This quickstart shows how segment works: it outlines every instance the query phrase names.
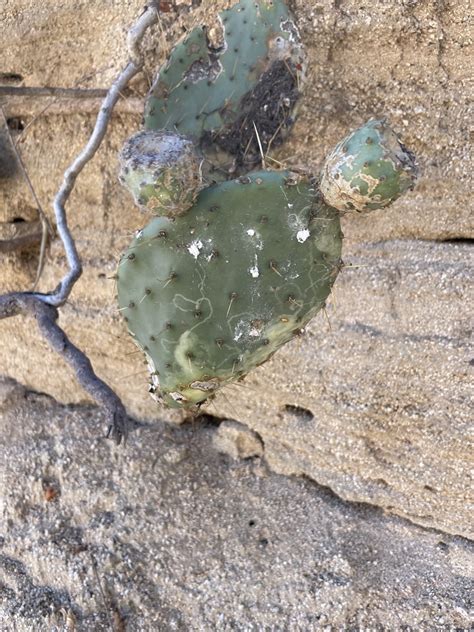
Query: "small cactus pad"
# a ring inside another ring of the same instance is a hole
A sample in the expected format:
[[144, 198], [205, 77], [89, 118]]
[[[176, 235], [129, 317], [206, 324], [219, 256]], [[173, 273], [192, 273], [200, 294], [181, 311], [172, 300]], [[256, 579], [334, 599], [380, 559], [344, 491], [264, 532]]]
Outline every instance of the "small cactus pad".
[[194, 202], [199, 192], [203, 188], [201, 174], [201, 159], [190, 140], [178, 134], [165, 131], [142, 131], [127, 139], [120, 156], [121, 169], [119, 179], [131, 192], [138, 206], [157, 215], [175, 216], [184, 213]]
[[324, 164], [321, 175], [320, 190], [327, 204], [341, 211], [354, 210], [360, 212], [367, 212], [385, 207], [409, 189], [413, 188], [417, 173], [417, 168], [414, 156], [400, 141], [398, 137], [383, 120], [371, 120], [363, 126], [352, 133], [337, 145]]
[[253, 368], [263, 363], [280, 347], [293, 338], [324, 305], [339, 270], [342, 238], [338, 213], [323, 202], [309, 178], [286, 171], [276, 172], [260, 171], [204, 189], [188, 214], [173, 220], [163, 217], [155, 218], [137, 234], [119, 263], [117, 283], [120, 310], [137, 345], [147, 354], [153, 390], [161, 401], [173, 407], [192, 408], [205, 400], [221, 387], [244, 376]]
[[304, 72], [304, 59], [297, 29], [290, 16], [286, 0], [243, 0], [221, 13], [211, 27], [197, 27], [174, 48], [167, 63], [160, 71], [146, 103], [144, 123], [146, 129], [166, 129], [190, 136], [203, 151], [209, 163], [205, 167], [215, 173], [216, 180], [232, 177], [260, 164], [260, 143], [263, 150], [281, 143], [291, 126]]

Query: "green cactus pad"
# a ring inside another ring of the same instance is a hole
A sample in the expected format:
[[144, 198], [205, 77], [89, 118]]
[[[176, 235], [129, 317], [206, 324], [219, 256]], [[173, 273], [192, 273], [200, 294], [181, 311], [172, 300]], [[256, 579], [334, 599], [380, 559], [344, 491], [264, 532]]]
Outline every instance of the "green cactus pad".
[[271, 172], [261, 171], [208, 188], [201, 192], [193, 208], [185, 215], [176, 219], [155, 218], [136, 236], [120, 262], [117, 274], [119, 306], [136, 343], [148, 357], [153, 389], [161, 401], [173, 407], [191, 408], [207, 399], [219, 388], [247, 374], [250, 370], [266, 361], [278, 348], [293, 338], [324, 305], [339, 270], [342, 237], [338, 213], [322, 202], [309, 179], [289, 172]]
[[414, 156], [410, 151], [406, 149], [392, 129], [383, 120], [372, 120], [354, 132], [337, 145], [324, 164], [321, 175], [320, 189], [327, 204], [341, 211], [355, 210], [359, 212], [367, 212], [385, 207], [395, 200], [408, 190], [413, 188], [417, 173], [417, 167]]
[[165, 131], [143, 131], [134, 135], [127, 140], [120, 155], [121, 170], [119, 178], [132, 194], [138, 206], [151, 212], [156, 215], [176, 216], [185, 212], [192, 205], [203, 186], [201, 174], [201, 157], [190, 140], [178, 134]]
[[285, 0], [242, 0], [231, 8], [221, 13], [212, 27], [198, 27], [174, 48], [167, 63], [160, 71], [146, 103], [144, 125], [146, 129], [165, 129], [191, 136], [207, 157], [206, 168], [213, 172], [216, 180], [232, 177], [260, 164], [260, 149], [255, 127], [263, 150], [281, 143], [291, 126], [304, 72], [304, 60], [297, 30], [292, 20]]

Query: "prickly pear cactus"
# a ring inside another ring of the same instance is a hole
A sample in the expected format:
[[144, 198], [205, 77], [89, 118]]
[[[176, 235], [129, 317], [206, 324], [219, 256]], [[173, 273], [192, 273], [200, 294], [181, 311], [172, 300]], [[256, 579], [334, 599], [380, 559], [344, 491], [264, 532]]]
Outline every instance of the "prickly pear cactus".
[[385, 121], [373, 119], [349, 135], [337, 145], [326, 161], [321, 174], [320, 188], [326, 202], [340, 211], [355, 210], [359, 212], [367, 212], [387, 206], [408, 190], [413, 188], [417, 172], [417, 168], [414, 156], [402, 143]]
[[338, 144], [325, 162], [319, 180], [297, 171], [249, 171], [259, 161], [260, 151], [276, 140], [282, 141], [294, 110], [302, 68], [301, 49], [285, 0], [243, 0], [220, 15], [213, 28], [195, 30], [172, 51], [169, 62], [161, 71], [148, 100], [145, 115], [145, 130], [128, 141], [122, 155], [122, 178], [139, 205], [148, 207], [158, 216], [139, 232], [121, 259], [117, 274], [119, 308], [135, 341], [147, 357], [151, 378], [151, 392], [157, 400], [171, 407], [195, 409], [225, 385], [242, 378], [300, 332], [324, 305], [341, 266], [342, 236], [339, 215], [349, 210], [364, 211], [385, 207], [413, 186], [416, 175], [415, 159], [384, 121], [371, 120]]
[[145, 129], [163, 129], [187, 135], [202, 149], [207, 159], [206, 165], [216, 180], [232, 177], [260, 164], [260, 144], [264, 153], [270, 144], [274, 147], [283, 141], [291, 126], [304, 74], [305, 62], [297, 30], [288, 9], [286, 0], [243, 0], [220, 14], [213, 25], [194, 29], [184, 41], [175, 47], [152, 88], [146, 104], [144, 122]]
[[309, 178], [286, 172], [268, 172], [262, 171], [211, 187], [202, 192], [191, 210], [177, 221], [157, 217], [138, 234], [123, 257], [118, 270], [118, 288], [120, 309], [137, 344], [146, 352], [154, 385], [165, 403], [171, 406], [191, 407], [205, 400], [220, 387], [244, 375], [267, 359], [280, 347], [294, 337], [323, 306], [339, 270], [342, 237], [338, 214], [320, 200]]

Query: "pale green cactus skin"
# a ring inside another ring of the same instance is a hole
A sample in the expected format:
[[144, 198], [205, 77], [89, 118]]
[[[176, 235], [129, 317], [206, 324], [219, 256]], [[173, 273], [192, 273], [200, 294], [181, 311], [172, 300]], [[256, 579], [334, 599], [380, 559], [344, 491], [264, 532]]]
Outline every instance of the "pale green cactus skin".
[[201, 27], [194, 29], [183, 42], [174, 48], [167, 63], [160, 71], [146, 103], [144, 125], [146, 129], [164, 129], [190, 136], [203, 151], [207, 159], [205, 167], [211, 171], [215, 180], [231, 178], [261, 164], [260, 148], [254, 127], [255, 122], [263, 151], [271, 144], [274, 148], [284, 139], [293, 122], [296, 104], [304, 77], [305, 61], [297, 30], [289, 12], [286, 0], [243, 0], [220, 14], [213, 27], [208, 29]]
[[221, 387], [243, 376], [269, 358], [279, 348], [293, 338], [324, 305], [341, 265], [340, 259], [342, 239], [338, 214], [321, 200], [309, 178], [286, 172], [261, 171], [211, 187], [201, 192], [193, 208], [177, 221], [157, 217], [136, 236], [120, 262], [117, 283], [120, 308], [137, 345], [146, 352], [149, 363], [153, 388], [160, 400], [172, 407], [191, 408], [207, 399]]
[[321, 173], [320, 189], [327, 204], [341, 211], [349, 211], [353, 210], [363, 213], [386, 207], [408, 190], [412, 189], [417, 175], [417, 165], [413, 154], [403, 145], [398, 137], [385, 121], [373, 119], [349, 135], [337, 145], [326, 160]]
[[323, 307], [342, 265], [340, 214], [350, 210], [365, 212], [386, 207], [414, 185], [417, 169], [415, 159], [384, 121], [371, 120], [339, 143], [326, 160], [318, 181], [304, 172], [253, 170], [270, 144], [282, 142], [291, 124], [304, 71], [302, 49], [285, 0], [242, 0], [220, 15], [213, 29], [197, 28], [173, 50], [152, 89], [145, 108], [145, 130], [128, 141], [121, 157], [123, 182], [130, 188], [137, 204], [158, 215], [136, 236], [122, 257], [117, 271], [118, 305], [137, 346], [144, 351], [149, 365], [152, 395], [167, 406], [194, 411], [222, 387], [242, 378], [302, 331], [305, 326]]
[[132, 194], [137, 205], [143, 210], [147, 210], [156, 215], [178, 216], [187, 211], [193, 204], [199, 192], [204, 186], [201, 173], [202, 158], [190, 140], [178, 134], [164, 131], [142, 131], [129, 138], [125, 144], [120, 155], [121, 168], [119, 178]]

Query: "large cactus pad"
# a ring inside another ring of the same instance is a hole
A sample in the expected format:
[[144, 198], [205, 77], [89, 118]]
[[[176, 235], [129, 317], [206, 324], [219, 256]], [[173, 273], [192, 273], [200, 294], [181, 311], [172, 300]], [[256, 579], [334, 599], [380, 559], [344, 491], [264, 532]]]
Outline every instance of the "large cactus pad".
[[167, 63], [160, 71], [149, 96], [145, 110], [144, 123], [146, 129], [164, 129], [190, 136], [204, 152], [209, 161], [209, 170], [215, 171], [215, 179], [228, 177], [228, 173], [242, 173], [260, 163], [260, 150], [257, 133], [263, 150], [280, 143], [291, 125], [303, 74], [304, 60], [297, 30], [289, 13], [286, 0], [243, 0], [219, 15], [213, 26], [195, 28], [184, 40], [174, 48]]
[[173, 220], [165, 217], [155, 218], [137, 235], [121, 260], [118, 271], [118, 289], [120, 309], [138, 346], [146, 352], [149, 362], [153, 388], [161, 400], [174, 407], [191, 408], [209, 397], [220, 387], [239, 378], [268, 359], [278, 348], [290, 340], [323, 306], [339, 270], [342, 236], [337, 212], [323, 203], [307, 177], [285, 172], [268, 172], [262, 171], [211, 187], [201, 192], [195, 204], [186, 215]]

